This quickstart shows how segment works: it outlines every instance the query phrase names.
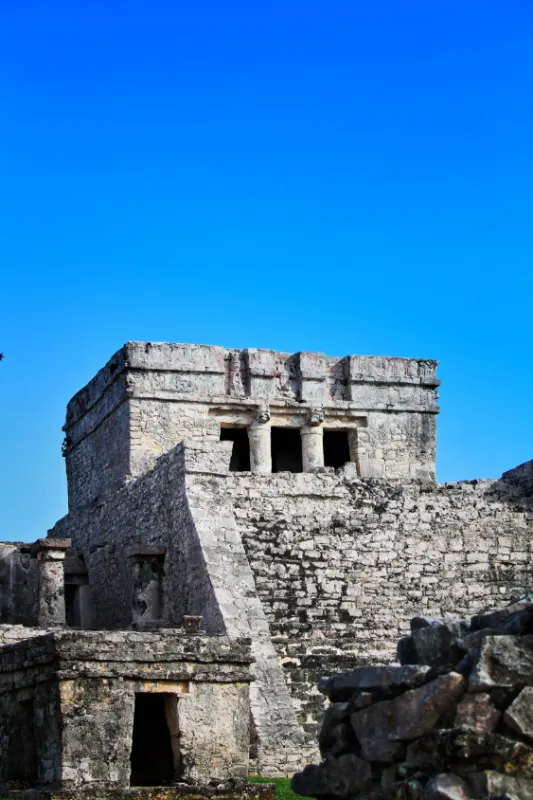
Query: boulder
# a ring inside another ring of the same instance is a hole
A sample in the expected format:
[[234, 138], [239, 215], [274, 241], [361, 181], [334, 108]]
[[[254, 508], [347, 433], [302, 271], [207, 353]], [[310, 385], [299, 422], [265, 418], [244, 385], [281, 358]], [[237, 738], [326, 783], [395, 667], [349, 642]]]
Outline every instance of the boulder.
[[401, 758], [401, 750], [396, 744], [401, 741], [408, 741], [422, 736], [430, 730], [463, 690], [466, 682], [462, 675], [453, 672], [441, 676], [420, 688], [407, 691], [392, 700], [375, 703], [367, 709], [357, 712], [351, 716], [351, 722], [365, 758], [371, 761], [389, 762]]
[[469, 780], [473, 798], [502, 797], [509, 798], [509, 800], [532, 800], [533, 796], [533, 781], [526, 779], [507, 775], [490, 770], [469, 775]]
[[438, 731], [433, 731], [429, 738], [428, 747], [434, 747], [441, 760], [450, 763], [456, 762], [469, 763], [483, 770], [494, 769], [509, 775], [513, 774], [528, 778], [533, 778], [533, 749], [529, 745], [499, 734], [482, 732], [467, 728], [458, 728]]
[[426, 617], [416, 617], [411, 620], [411, 636], [400, 640], [397, 647], [398, 658], [403, 665], [412, 664], [436, 666], [455, 665], [463, 656], [456, 642], [468, 633], [469, 627], [468, 621]]
[[479, 615], [472, 617], [469, 629], [473, 632], [487, 628], [499, 629], [504, 628], [506, 634], [522, 635], [526, 633], [533, 633], [533, 602], [529, 600], [526, 600], [514, 603], [502, 609]]
[[423, 800], [471, 800], [471, 794], [468, 785], [459, 777], [451, 773], [442, 773], [430, 779], [426, 785], [423, 797]]
[[393, 666], [360, 667], [352, 671], [320, 679], [318, 685], [319, 690], [333, 702], [340, 702], [348, 700], [356, 693], [365, 690], [378, 690], [385, 692], [392, 690], [408, 689], [422, 685], [430, 668], [426, 666]]
[[319, 797], [327, 795], [343, 798], [355, 795], [367, 788], [371, 782], [371, 772], [370, 765], [353, 754], [347, 754], [335, 759], [329, 759], [321, 765], [309, 765], [301, 772], [295, 774], [291, 781], [291, 789], [302, 796]]
[[469, 727], [484, 732], [493, 732], [501, 719], [501, 712], [492, 705], [490, 695], [486, 693], [478, 693], [476, 694], [466, 694], [458, 704], [454, 723], [455, 727]]
[[511, 728], [523, 736], [533, 740], [533, 687], [528, 686], [524, 688], [504, 713], [504, 722]]
[[494, 688], [517, 689], [525, 685], [533, 685], [533, 636], [518, 637], [502, 635], [503, 636], [487, 636], [477, 645], [477, 656], [474, 656], [474, 661], [469, 680], [469, 692], [483, 692]]

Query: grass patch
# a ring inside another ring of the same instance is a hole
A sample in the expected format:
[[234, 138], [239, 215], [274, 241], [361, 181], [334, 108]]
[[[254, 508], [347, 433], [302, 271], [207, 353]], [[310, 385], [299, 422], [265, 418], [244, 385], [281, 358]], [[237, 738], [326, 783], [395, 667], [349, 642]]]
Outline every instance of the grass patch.
[[293, 792], [290, 787], [290, 779], [286, 778], [274, 778], [253, 776], [249, 776], [248, 780], [252, 783], [264, 783], [275, 784], [276, 788], [276, 800], [302, 800], [302, 796]]

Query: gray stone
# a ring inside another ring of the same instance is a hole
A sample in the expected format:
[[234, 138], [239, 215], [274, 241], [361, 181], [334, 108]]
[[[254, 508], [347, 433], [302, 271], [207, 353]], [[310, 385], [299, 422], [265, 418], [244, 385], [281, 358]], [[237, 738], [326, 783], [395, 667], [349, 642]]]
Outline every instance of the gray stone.
[[411, 666], [379, 666], [375, 667], [361, 667], [349, 672], [334, 676], [320, 679], [318, 689], [333, 701], [345, 700], [350, 699], [355, 692], [372, 689], [386, 692], [392, 689], [404, 689], [419, 686], [423, 683], [429, 671], [429, 667]]
[[426, 785], [423, 797], [426, 800], [471, 800], [471, 794], [468, 785], [459, 777], [451, 773], [442, 773], [430, 779]]
[[465, 685], [465, 678], [453, 672], [442, 676], [422, 687], [405, 692], [393, 700], [375, 703], [368, 709], [352, 714], [351, 721], [365, 757], [371, 761], [390, 761], [397, 760], [402, 752], [400, 748], [393, 746], [400, 741], [408, 741], [422, 736], [430, 730], [463, 690]]
[[291, 781], [291, 789], [298, 794], [311, 797], [332, 796], [343, 798], [354, 796], [366, 788], [371, 783], [371, 770], [369, 764], [351, 753], [350, 755], [343, 755], [336, 759], [329, 759], [319, 766], [313, 765], [308, 766], [301, 772], [294, 775]]
[[525, 600], [491, 612], [473, 616], [471, 622], [471, 631], [473, 632], [487, 628], [497, 629], [503, 627], [508, 635], [528, 633], [533, 632], [528, 629], [533, 622], [533, 602]]
[[504, 774], [491, 770], [476, 773], [472, 773], [469, 777], [473, 798], [492, 798], [503, 797], [509, 800], [531, 800], [533, 797], [533, 781], [522, 778]]
[[455, 727], [469, 727], [484, 732], [493, 732], [501, 719], [501, 713], [491, 702], [490, 695], [485, 693], [478, 693], [476, 694], [466, 694], [458, 704], [455, 719]]
[[533, 777], [533, 748], [524, 743], [496, 733], [485, 733], [467, 728], [459, 728], [448, 730], [434, 731], [429, 737], [429, 746], [433, 745], [440, 758], [449, 762], [457, 761], [463, 764], [470, 763], [479, 769], [498, 769], [507, 774], [512, 774], [528, 778]]
[[501, 688], [517, 689], [525, 685], [533, 684], [533, 641], [528, 637], [496, 636], [486, 636], [478, 646], [478, 652], [469, 679], [469, 692], [481, 692], [492, 689]]
[[440, 624], [435, 622], [435, 624], [415, 628], [411, 635], [417, 664], [423, 664], [433, 666], [454, 665], [461, 659], [462, 653], [456, 642], [465, 630], [459, 623], [444, 623]]
[[530, 739], [533, 739], [533, 687], [528, 686], [524, 688], [504, 713], [504, 720], [507, 725], [520, 734]]

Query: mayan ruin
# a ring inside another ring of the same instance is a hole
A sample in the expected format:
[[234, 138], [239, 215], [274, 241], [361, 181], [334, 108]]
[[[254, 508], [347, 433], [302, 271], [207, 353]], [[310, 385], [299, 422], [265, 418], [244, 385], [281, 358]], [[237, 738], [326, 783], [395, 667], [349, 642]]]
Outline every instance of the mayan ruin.
[[[477, 702], [487, 725], [475, 728], [494, 738], [505, 767], [507, 724], [530, 765], [533, 728], [523, 701], [533, 684], [532, 615], [529, 597], [516, 604], [532, 584], [533, 461], [509, 470], [500, 477], [437, 485], [435, 472], [438, 377], [436, 361], [351, 355], [335, 358], [319, 353], [286, 353], [170, 343], [129, 342], [68, 402], [63, 444], [68, 484], [68, 514], [36, 542], [0, 544], [0, 788], [14, 797], [20, 789], [104, 791], [177, 784], [211, 787], [210, 791], [248, 797], [247, 775], [295, 777], [295, 790], [317, 797], [448, 798], [488, 797], [505, 785], [476, 766], [476, 781], [466, 784], [463, 751], [479, 753], [473, 740], [439, 738], [438, 729], [461, 726]], [[435, 712], [390, 739], [378, 707], [414, 693], [418, 709], [429, 697]], [[450, 775], [457, 760], [463, 764], [450, 794], [433, 779], [419, 751], [426, 736]], [[498, 648], [507, 636], [526, 663], [519, 675], [504, 680], [490, 653], [511, 667]], [[532, 797], [533, 770], [517, 771], [513, 798]], [[463, 621], [513, 602], [512, 610], [472, 626]], [[267, 787], [257, 784], [253, 796], [268, 796]], [[343, 769], [352, 777], [336, 780]], [[441, 754], [454, 747], [454, 758]]]

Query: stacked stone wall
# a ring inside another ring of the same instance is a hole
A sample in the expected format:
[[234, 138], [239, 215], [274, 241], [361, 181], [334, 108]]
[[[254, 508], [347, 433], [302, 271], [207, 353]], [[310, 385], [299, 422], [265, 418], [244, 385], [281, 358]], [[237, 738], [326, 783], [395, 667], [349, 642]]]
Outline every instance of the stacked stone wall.
[[529, 585], [532, 559], [533, 503], [521, 488], [502, 481], [484, 480], [433, 486], [357, 479], [346, 467], [343, 471], [298, 475], [286, 473], [258, 478], [236, 473], [217, 479], [195, 476], [208, 489], [230, 497], [237, 523], [277, 653], [282, 664], [300, 723], [311, 739], [324, 704], [315, 687], [321, 674], [378, 660], [386, 664], [394, 659], [396, 639], [407, 631], [412, 615], [472, 614], [511, 598]]

